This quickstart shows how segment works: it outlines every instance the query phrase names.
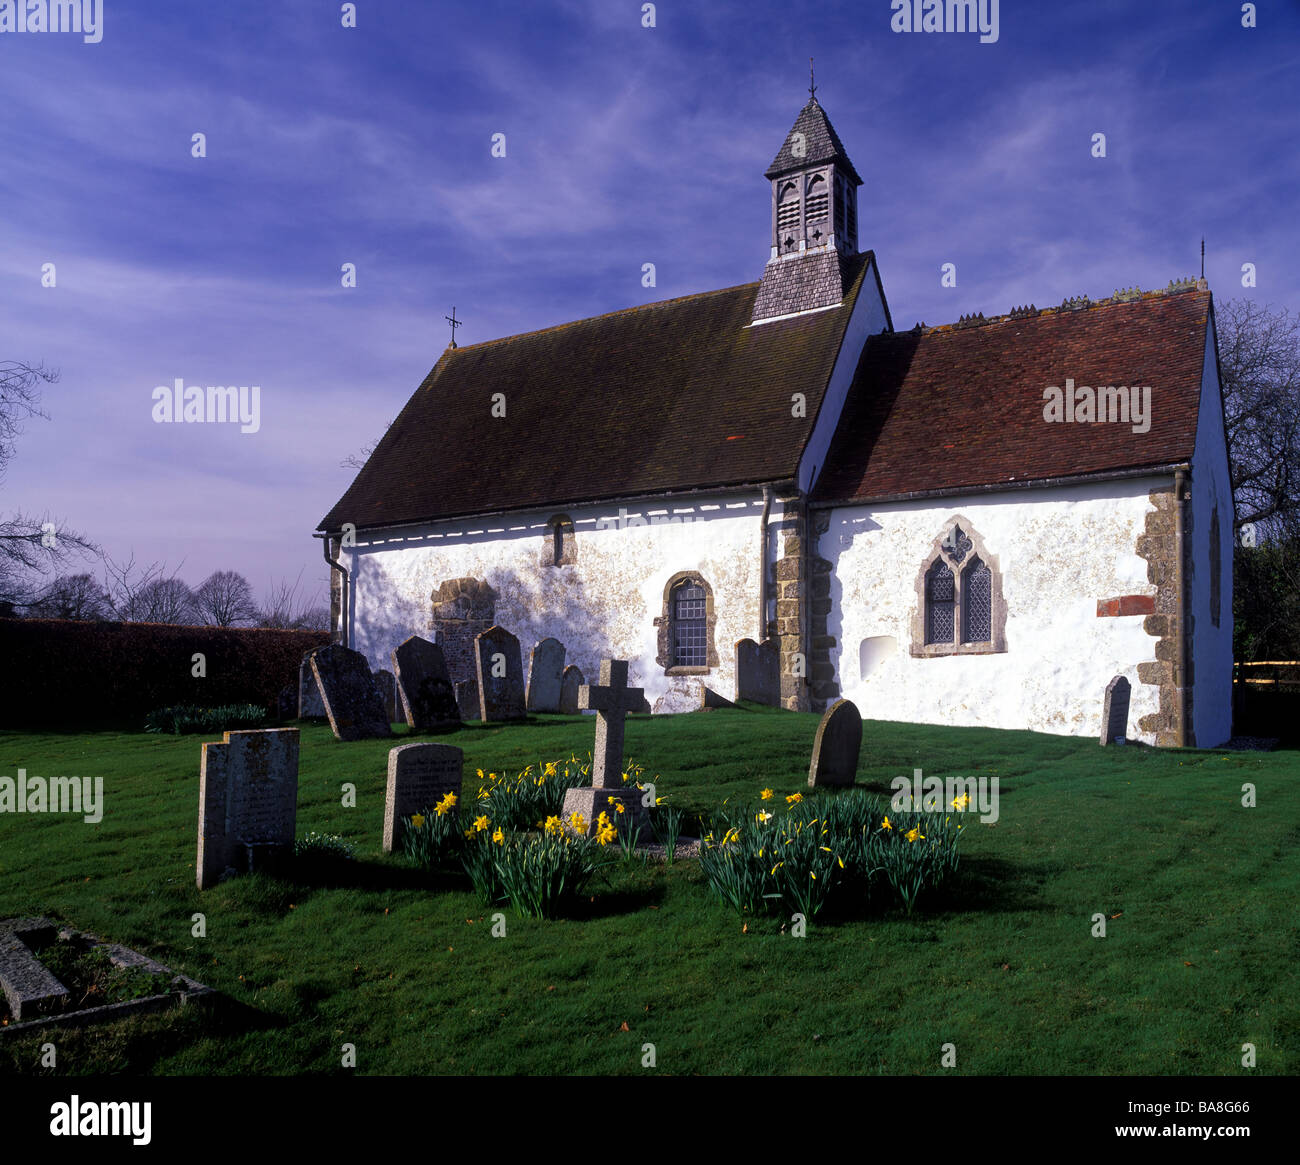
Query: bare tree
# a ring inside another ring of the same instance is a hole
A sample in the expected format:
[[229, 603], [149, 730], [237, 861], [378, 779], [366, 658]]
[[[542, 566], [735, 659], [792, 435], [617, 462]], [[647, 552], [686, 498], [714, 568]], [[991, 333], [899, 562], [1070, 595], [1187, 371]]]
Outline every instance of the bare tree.
[[1236, 527], [1258, 523], [1275, 532], [1300, 519], [1300, 318], [1291, 318], [1287, 309], [1277, 312], [1246, 299], [1225, 301], [1215, 305], [1232, 489], [1236, 505]]
[[243, 576], [234, 571], [215, 571], [194, 592], [196, 614], [208, 625], [227, 627], [250, 624], [256, 621], [259, 614], [253, 596], [251, 586]]
[[14, 361], [2, 361], [0, 365], [0, 478], [13, 456], [16, 438], [22, 433], [21, 420], [32, 416], [50, 419], [38, 405], [39, 395], [38, 382], [55, 383], [59, 377], [58, 371], [46, 369], [43, 365], [31, 365]]
[[184, 615], [184, 605], [190, 590], [174, 572], [167, 573], [165, 563], [153, 562], [146, 566], [137, 566], [133, 551], [127, 560], [120, 564], [106, 554], [101, 554], [104, 570], [104, 586], [114, 618], [128, 622], [167, 622]]
[[261, 627], [292, 629], [302, 629], [312, 625], [305, 621], [310, 617], [314, 619], [313, 609], [317, 606], [317, 595], [300, 598], [301, 571], [294, 583], [290, 584], [285, 580], [272, 584], [258, 613], [257, 625]]
[[110, 613], [107, 596], [93, 574], [83, 573], [74, 575], [60, 575], [53, 580], [37, 600], [28, 607], [28, 615], [43, 618], [89, 621], [106, 619]]
[[340, 467], [360, 470], [367, 462], [370, 456], [378, 446], [394, 422], [390, 422], [386, 427], [383, 434], [370, 443], [366, 445], [357, 453], [350, 454], [340, 462]]
[[174, 576], [154, 579], [139, 590], [139, 607], [138, 621], [179, 625], [192, 625], [197, 621], [193, 595], [188, 585], [181, 579]]

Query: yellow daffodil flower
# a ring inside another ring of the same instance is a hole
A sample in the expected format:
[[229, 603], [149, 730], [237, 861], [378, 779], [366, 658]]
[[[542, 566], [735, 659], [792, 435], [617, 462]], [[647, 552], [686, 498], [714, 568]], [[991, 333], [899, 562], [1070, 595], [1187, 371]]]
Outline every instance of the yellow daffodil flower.
[[426, 818], [421, 814], [416, 813], [411, 819], [411, 824], [413, 828], [418, 829], [424, 825]]
[[767, 788], [762, 790], [760, 795], [762, 800], [771, 800], [774, 796], [774, 790]]

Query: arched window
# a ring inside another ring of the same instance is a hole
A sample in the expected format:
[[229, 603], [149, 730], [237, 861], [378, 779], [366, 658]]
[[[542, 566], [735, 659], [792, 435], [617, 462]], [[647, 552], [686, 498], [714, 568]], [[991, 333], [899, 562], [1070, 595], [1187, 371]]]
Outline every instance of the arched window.
[[665, 588], [663, 614], [654, 621], [658, 631], [658, 653], [656, 660], [667, 674], [705, 674], [720, 665], [714, 641], [715, 616], [712, 590], [702, 576], [695, 572], [680, 572], [672, 576]]
[[547, 524], [546, 536], [542, 556], [543, 566], [559, 567], [576, 563], [576, 543], [573, 523], [567, 515], [560, 514], [551, 518]]
[[1002, 582], [997, 557], [989, 554], [981, 538], [966, 519], [959, 516], [949, 520], [939, 538], [935, 540], [917, 578], [917, 606], [913, 616], [911, 655], [922, 657], [959, 654], [984, 654], [1005, 652], [1006, 605], [1002, 593]]

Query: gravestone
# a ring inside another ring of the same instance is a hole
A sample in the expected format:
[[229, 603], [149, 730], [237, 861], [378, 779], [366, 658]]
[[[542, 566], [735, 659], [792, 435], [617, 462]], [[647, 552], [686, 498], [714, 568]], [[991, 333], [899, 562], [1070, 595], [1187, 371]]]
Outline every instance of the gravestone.
[[[597, 712], [591, 787], [567, 790], [561, 814], [567, 827], [572, 813], [577, 812], [585, 819], [588, 834], [594, 833], [599, 814], [603, 811], [624, 831], [640, 827], [644, 836], [648, 822], [641, 791], [634, 785], [625, 785], [622, 779], [625, 716], [639, 707], [644, 698], [642, 689], [627, 687], [628, 662], [619, 660], [602, 660], [600, 667], [600, 685], [582, 685], [579, 690], [579, 708]], [[624, 812], [618, 813], [616, 804], [623, 804]]]
[[862, 721], [857, 708], [851, 701], [840, 699], [825, 712], [816, 732], [808, 782], [809, 786], [850, 786], [854, 784], [862, 738]]
[[780, 664], [779, 651], [770, 639], [759, 643], [747, 638], [736, 641], [736, 700], [746, 700], [773, 707], [780, 707]]
[[29, 1021], [43, 1014], [56, 1011], [69, 1002], [69, 991], [38, 959], [33, 950], [54, 942], [57, 933], [54, 924], [45, 919], [19, 918], [5, 920], [0, 925], [0, 987], [15, 1022]]
[[515, 636], [500, 626], [495, 626], [475, 637], [475, 649], [480, 715], [483, 722], [499, 722], [526, 718], [525, 695], [520, 644]]
[[311, 663], [331, 727], [337, 739], [344, 741], [391, 737], [391, 726], [384, 709], [382, 699], [364, 655], [340, 645], [330, 645], [313, 652]]
[[290, 683], [280, 690], [276, 702], [276, 719], [283, 721], [291, 720], [298, 717], [300, 694], [298, 686]]
[[461, 720], [475, 720], [479, 718], [480, 712], [477, 680], [471, 679], [455, 683], [455, 696]]
[[385, 714], [390, 723], [402, 720], [404, 718], [402, 713], [394, 674], [385, 669], [377, 669], [372, 672], [372, 677], [378, 689]]
[[298, 729], [226, 731], [222, 742], [203, 742], [200, 777], [197, 870], [198, 889], [213, 887], [228, 871], [245, 872], [261, 869], [273, 872], [292, 856], [295, 834], [299, 747]]
[[1116, 675], [1108, 684], [1105, 690], [1102, 714], [1102, 732], [1100, 741], [1102, 745], [1125, 742], [1127, 734], [1131, 688], [1128, 678]]
[[313, 649], [303, 655], [299, 670], [298, 717], [302, 719], [326, 718], [325, 708], [316, 679], [311, 667], [311, 658], [318, 649]]
[[463, 753], [460, 748], [436, 743], [412, 743], [390, 749], [382, 844], [384, 852], [393, 852], [401, 846], [403, 819], [421, 811], [429, 809], [449, 791], [460, 795], [463, 771]]
[[558, 712], [560, 708], [562, 674], [564, 670], [565, 648], [558, 640], [548, 637], [536, 644], [531, 653], [526, 698], [526, 708], [528, 712]]
[[585, 681], [583, 674], [580, 668], [575, 665], [571, 665], [565, 668], [562, 676], [559, 706], [559, 711], [564, 714], [576, 714], [580, 713], [579, 702], [579, 690]]
[[414, 732], [438, 732], [455, 730], [460, 727], [463, 713], [452, 685], [442, 649], [437, 645], [419, 636], [411, 636], [391, 653], [402, 709], [402, 717]]

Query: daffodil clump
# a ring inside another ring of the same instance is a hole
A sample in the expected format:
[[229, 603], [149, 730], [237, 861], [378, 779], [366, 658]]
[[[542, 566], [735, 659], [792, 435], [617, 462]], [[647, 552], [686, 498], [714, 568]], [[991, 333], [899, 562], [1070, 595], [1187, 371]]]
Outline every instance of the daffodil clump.
[[458, 808], [459, 796], [450, 790], [434, 804], [406, 819], [402, 833], [402, 851], [406, 856], [427, 869], [443, 865], [458, 855], [460, 838]]
[[743, 915], [778, 912], [787, 917], [797, 912], [812, 920], [831, 900], [852, 913], [883, 901], [898, 901], [910, 913], [919, 893], [944, 881], [957, 869], [957, 838], [963, 826], [958, 805], [952, 813], [889, 813], [886, 805], [864, 791], [851, 789], [835, 794], [789, 795], [782, 813], [771, 790], [762, 790], [758, 806], [730, 807], [716, 817], [701, 844], [700, 866], [712, 891]]
[[485, 906], [493, 907], [509, 902], [522, 917], [551, 918], [568, 902], [580, 895], [600, 863], [599, 855], [605, 843], [567, 831], [557, 815], [547, 818], [540, 833], [507, 831], [482, 815], [467, 832], [463, 856], [464, 867]]
[[513, 776], [477, 770], [480, 785], [477, 796], [479, 807], [489, 813], [493, 820], [506, 829], [530, 829], [547, 817], [560, 813], [565, 794], [569, 789], [591, 785], [591, 761], [579, 762], [575, 755], [568, 760], [549, 761], [527, 766], [523, 771]]

